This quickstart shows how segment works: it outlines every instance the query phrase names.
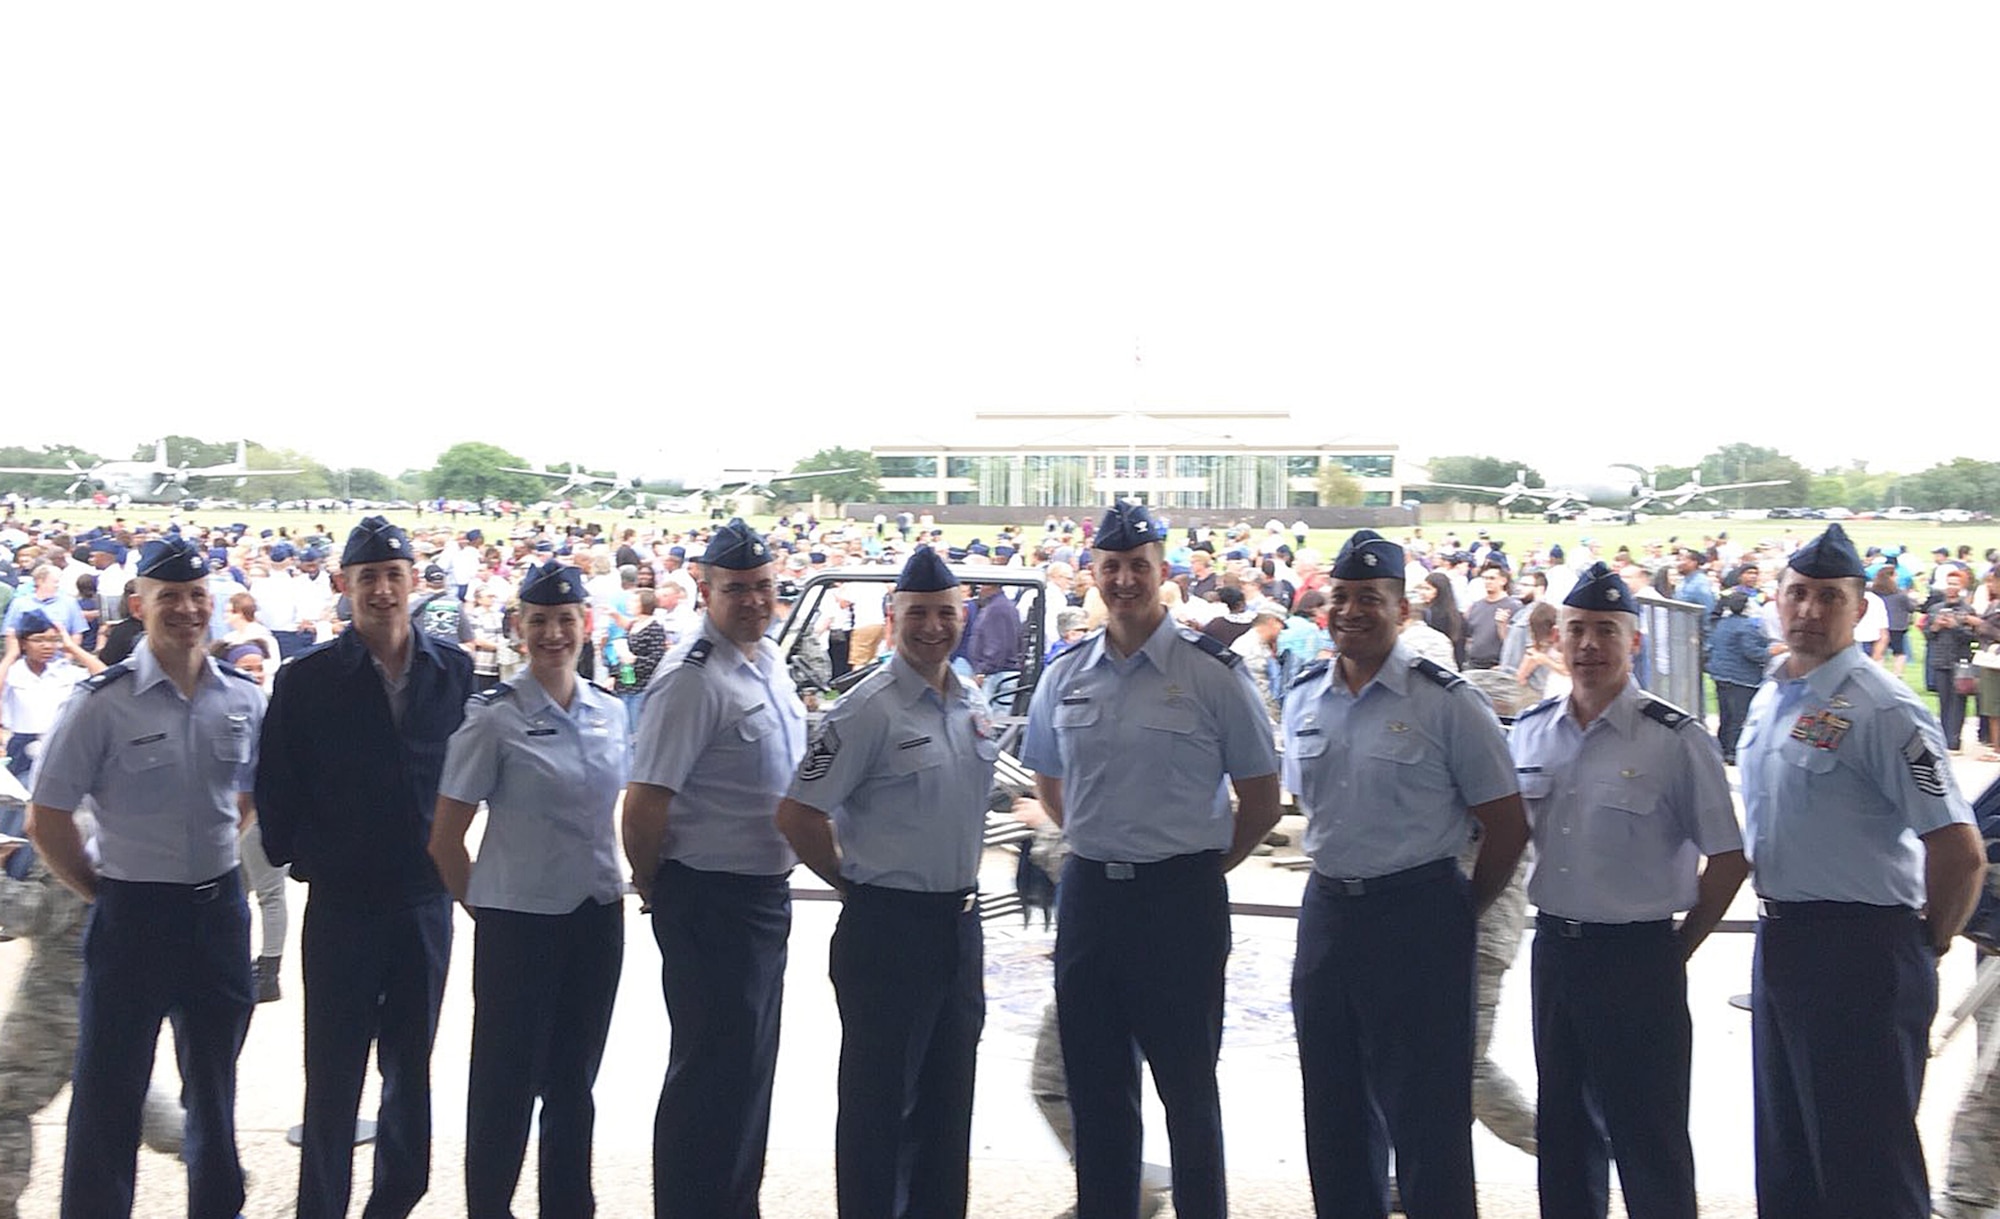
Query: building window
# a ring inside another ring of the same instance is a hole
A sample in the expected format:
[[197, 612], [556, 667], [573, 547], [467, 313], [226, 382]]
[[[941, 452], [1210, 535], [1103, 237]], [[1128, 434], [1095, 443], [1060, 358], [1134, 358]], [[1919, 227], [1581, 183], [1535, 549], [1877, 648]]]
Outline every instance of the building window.
[[1303, 477], [1309, 478], [1317, 475], [1321, 459], [1316, 455], [1293, 455], [1286, 458], [1287, 475], [1294, 478]]
[[937, 474], [937, 463], [935, 457], [911, 455], [889, 455], [876, 458], [881, 478], [935, 478]]
[[1082, 455], [1057, 455], [1031, 454], [1024, 457], [1023, 472], [1024, 482], [1023, 493], [1026, 506], [1055, 507], [1093, 504], [1096, 500], [1091, 487], [1092, 463], [1090, 458]]
[[1393, 505], [1390, 493], [1385, 491], [1366, 491], [1363, 497], [1362, 506], [1371, 507], [1385, 507]]
[[981, 501], [977, 491], [949, 491], [947, 495], [947, 503], [953, 505], [976, 505]]
[[884, 491], [878, 497], [878, 502], [886, 504], [936, 504], [935, 493], [926, 491]]
[[1390, 478], [1394, 473], [1394, 456], [1385, 454], [1335, 454], [1329, 460], [1346, 472], [1357, 477]]
[[950, 478], [977, 479], [979, 475], [979, 469], [985, 459], [969, 456], [947, 456], [946, 461], [946, 476]]

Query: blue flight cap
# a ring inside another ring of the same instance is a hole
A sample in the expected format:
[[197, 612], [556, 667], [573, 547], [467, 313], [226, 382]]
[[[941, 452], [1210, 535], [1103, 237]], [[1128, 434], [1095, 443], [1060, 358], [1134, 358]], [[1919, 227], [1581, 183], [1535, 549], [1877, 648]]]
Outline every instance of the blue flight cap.
[[990, 548], [980, 538], [974, 538], [967, 544], [966, 548], [968, 555], [975, 555], [990, 556]]
[[396, 560], [410, 561], [413, 554], [406, 532], [380, 515], [365, 517], [349, 534], [340, 559], [342, 567]]
[[1401, 582], [1405, 579], [1405, 560], [1402, 547], [1370, 529], [1360, 529], [1352, 535], [1337, 554], [1330, 572], [1332, 579], [1348, 580], [1391, 579]]
[[687, 552], [685, 547], [679, 545], [669, 546], [668, 555], [673, 558], [685, 560]]
[[1016, 547], [1000, 543], [993, 548], [992, 557], [1002, 560], [1009, 559], [1015, 555]]
[[522, 580], [518, 596], [524, 604], [549, 605], [582, 604], [588, 599], [581, 570], [573, 566], [564, 565], [551, 560], [540, 566], [530, 568]]
[[1165, 543], [1164, 531], [1143, 504], [1120, 500], [1105, 513], [1092, 543], [1094, 549], [1117, 552], [1128, 551], [1150, 543]]
[[731, 519], [713, 533], [700, 561], [704, 567], [740, 571], [754, 570], [771, 563], [771, 554], [764, 540], [739, 517]]
[[548, 554], [552, 555], [555, 551], [555, 546], [552, 540], [544, 539], [537, 542], [534, 546], [534, 551], [539, 554]]
[[183, 583], [205, 578], [210, 570], [202, 550], [177, 535], [147, 543], [142, 551], [137, 570], [138, 577]]
[[924, 593], [941, 591], [959, 586], [961, 582], [929, 545], [919, 545], [913, 549], [895, 585], [895, 591]]
[[969, 552], [966, 548], [954, 546], [948, 548], [947, 555], [952, 562], [964, 562], [969, 556]]
[[466, 531], [465, 536], [467, 541], [473, 543], [478, 543], [483, 541], [483, 532], [479, 529], [476, 528]]
[[1860, 557], [1841, 525], [1835, 523], [1828, 526], [1823, 533], [1801, 546], [1792, 556], [1788, 564], [1791, 569], [1811, 578], [1824, 579], [1850, 578], [1865, 579], [1866, 575]]
[[809, 552], [808, 557], [810, 563], [819, 564], [824, 564], [827, 560], [827, 554], [822, 551], [815, 550]]
[[40, 610], [31, 610], [22, 614], [18, 620], [15, 629], [17, 637], [24, 639], [50, 630], [54, 623]]
[[297, 550], [288, 542], [279, 542], [272, 546], [269, 555], [272, 562], [279, 562], [289, 560], [295, 557]]
[[107, 535], [91, 538], [87, 548], [87, 553], [103, 553], [118, 557], [121, 547], [111, 538]]
[[1564, 560], [1565, 552], [1560, 544], [1552, 544], [1548, 551], [1548, 558], [1554, 562], [1560, 562]]
[[260, 531], [260, 538], [272, 538], [275, 534], [275, 530], [268, 528], [266, 528]]
[[1563, 605], [1586, 610], [1606, 612], [1625, 612], [1637, 616], [1639, 611], [1637, 603], [1628, 586], [1605, 562], [1594, 562], [1563, 600]]

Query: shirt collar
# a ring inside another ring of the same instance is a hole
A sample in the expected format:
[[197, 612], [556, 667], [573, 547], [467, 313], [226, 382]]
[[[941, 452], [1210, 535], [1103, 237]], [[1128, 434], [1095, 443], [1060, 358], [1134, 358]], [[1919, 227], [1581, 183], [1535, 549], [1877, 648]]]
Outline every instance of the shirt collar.
[[[171, 678], [159, 663], [149, 643], [143, 641], [133, 650], [134, 679], [132, 692], [135, 696], [161, 682], [171, 683]], [[212, 675], [220, 681], [220, 674], [212, 657], [203, 656], [204, 677]]]
[[[892, 653], [889, 666], [898, 695], [905, 705], [913, 704], [921, 699], [927, 693], [937, 692], [899, 653]], [[961, 702], [969, 701], [970, 693], [964, 678], [952, 670], [948, 670], [951, 677], [948, 695], [939, 695], [940, 699], [947, 698]]]
[[[1170, 614], [1163, 613], [1159, 623], [1135, 653], [1134, 657], [1144, 655], [1156, 669], [1164, 670], [1166, 658], [1177, 639], [1178, 627]], [[1092, 653], [1086, 657], [1087, 667], [1094, 666], [1104, 659], [1114, 657], [1109, 642], [1109, 632], [1107, 628], [1100, 632], [1091, 645]]]
[[[359, 631], [351, 625], [336, 638], [337, 646], [346, 650], [339, 653], [348, 669], [353, 669], [372, 659], [372, 654]], [[413, 626], [411, 633], [411, 652], [405, 675], [415, 670], [420, 659], [435, 667], [442, 667], [442, 662], [438, 652], [440, 645], [421, 630]]]
[[1803, 679], [1809, 693], [1818, 698], [1828, 698], [1845, 681], [1852, 670], [1865, 662], [1856, 647], [1848, 646], [1840, 649], [1831, 657], [1817, 667]]
[[761, 677], [768, 676], [776, 653], [775, 645], [768, 636], [760, 638], [754, 651], [754, 658], [745, 656], [741, 649], [718, 630], [714, 629], [711, 618], [705, 612], [701, 617], [700, 631], [712, 643], [712, 652], [731, 665], [749, 667]]
[[1622, 736], [1631, 737], [1644, 697], [1635, 680], [1629, 677], [1626, 684], [1603, 710], [1589, 725], [1580, 724], [1571, 713], [1575, 694], [1564, 695], [1560, 714], [1564, 720], [1583, 732], [1601, 721]]

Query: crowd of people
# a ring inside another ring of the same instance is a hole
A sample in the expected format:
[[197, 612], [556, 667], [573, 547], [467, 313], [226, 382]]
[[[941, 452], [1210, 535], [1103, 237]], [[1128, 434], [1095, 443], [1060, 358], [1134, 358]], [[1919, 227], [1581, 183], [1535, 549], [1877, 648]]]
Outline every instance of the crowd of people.
[[[1097, 521], [1051, 520], [952, 545], [920, 522], [782, 520], [766, 535], [738, 521], [683, 531], [560, 525], [406, 530], [375, 516], [348, 531], [0, 525], [11, 559], [0, 689], [8, 768], [32, 795], [0, 895], [71, 893], [88, 902], [92, 950], [79, 975], [63, 1213], [128, 1215], [154, 1038], [172, 1016], [183, 1076], [190, 1216], [237, 1215], [244, 1197], [233, 1122], [235, 1066], [253, 1003], [279, 997], [286, 875], [309, 888], [303, 933], [306, 1098], [297, 1213], [344, 1216], [352, 1188], [352, 1135], [371, 1048], [384, 1082], [368, 1214], [406, 1216], [429, 1187], [432, 1049], [458, 903], [474, 915], [474, 1021], [464, 1176], [470, 1216], [508, 1214], [539, 1101], [543, 1213], [591, 1214], [592, 1101], [622, 966], [627, 885], [650, 917], [673, 1036], [653, 1134], [656, 1215], [758, 1213], [797, 862], [842, 896], [830, 961], [842, 1025], [835, 1150], [842, 1216], [964, 1215], [982, 998], [977, 864], [1002, 735], [997, 690], [1041, 660], [1019, 756], [1068, 850], [1057, 889], [1056, 1013], [1083, 1219], [1126, 1219], [1158, 1204], [1142, 1186], [1138, 1070], [1144, 1061], [1167, 1108], [1175, 1214], [1227, 1214], [1217, 1062], [1230, 936], [1225, 874], [1265, 842], [1289, 797], [1306, 817], [1307, 884], [1293, 982], [1311, 1183], [1319, 1214], [1449, 1216], [1474, 1214], [1473, 1118], [1539, 1156], [1544, 1215], [1604, 1215], [1614, 1160], [1631, 1214], [1694, 1215], [1685, 965], [1748, 877], [1762, 901], [1753, 1005], [1758, 1194], [1768, 1215], [1927, 1215], [1932, 1201], [1913, 1122], [1940, 956], [1971, 912], [1985, 853], [1949, 767], [1973, 696], [1989, 754], [2000, 749], [2000, 586], [1992, 556], [1857, 551], [1837, 526], [1803, 544], [1739, 547], [1725, 536], [1602, 553], [1590, 542], [1510, 554], [1499, 538], [1356, 533], [1325, 557], [1299, 527], [1172, 528], [1141, 505], [1118, 504]], [[1639, 688], [1640, 600], [1651, 594], [1700, 605], [1721, 730]], [[1494, 1003], [1533, 902], [1536, 1103], [1485, 1060]], [[804, 580], [850, 567], [895, 575], [841, 583], [800, 649], [828, 700], [816, 727], [774, 636]], [[0, 1215], [27, 1178], [26, 1142], [14, 1153], [0, 1112]], [[1900, 682], [1916, 629], [1937, 715]], [[1015, 598], [993, 568], [1036, 568], [1051, 595]], [[2000, 1183], [1966, 1170], [1964, 1204], [2000, 1202]], [[75, 952], [74, 943], [7, 919], [40, 953]], [[0, 1074], [52, 1070], [46, 1049], [28, 1068], [0, 1041]], [[1747, 818], [1733, 810], [1726, 766], [1738, 767]], [[246, 888], [265, 914], [253, 957]]]

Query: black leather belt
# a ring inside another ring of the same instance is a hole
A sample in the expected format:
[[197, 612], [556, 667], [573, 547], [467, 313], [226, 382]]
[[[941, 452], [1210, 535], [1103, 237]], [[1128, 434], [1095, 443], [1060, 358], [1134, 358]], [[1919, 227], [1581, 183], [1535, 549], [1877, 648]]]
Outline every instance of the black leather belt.
[[1817, 920], [1854, 919], [1874, 917], [1887, 918], [1915, 917], [1917, 912], [1914, 908], [1898, 905], [1879, 905], [1867, 903], [1828, 901], [1777, 901], [1760, 898], [1758, 902], [1759, 913], [1762, 918], [1772, 920]]
[[1447, 877], [1457, 870], [1456, 860], [1445, 858], [1407, 869], [1375, 877], [1363, 878], [1333, 878], [1317, 872], [1313, 875], [1315, 883], [1339, 896], [1358, 897], [1384, 893]]
[[887, 886], [864, 884], [849, 884], [844, 895], [847, 901], [874, 902], [931, 912], [970, 913], [977, 909], [979, 893], [976, 888], [944, 891], [907, 890]]
[[1538, 913], [1536, 917], [1537, 929], [1564, 938], [1572, 939], [1593, 938], [1638, 938], [1672, 932], [1673, 920], [1669, 919], [1619, 923], [1600, 923], [1566, 919], [1546, 913]]

